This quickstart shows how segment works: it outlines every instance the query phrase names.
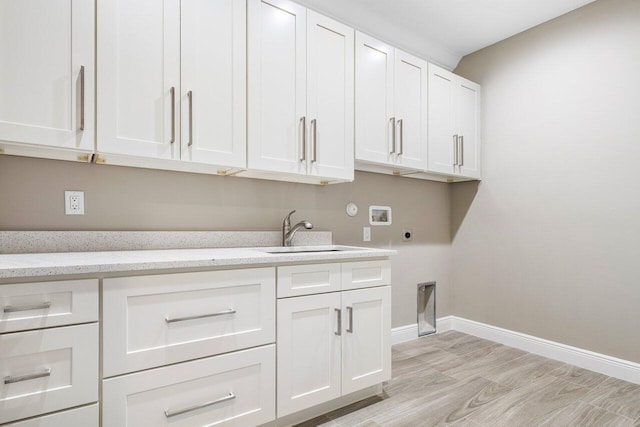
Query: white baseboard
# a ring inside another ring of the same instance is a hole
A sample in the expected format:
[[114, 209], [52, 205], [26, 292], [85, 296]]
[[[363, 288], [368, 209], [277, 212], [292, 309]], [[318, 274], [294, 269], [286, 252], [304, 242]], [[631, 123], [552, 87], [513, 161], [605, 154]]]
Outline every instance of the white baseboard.
[[[391, 338], [391, 344], [394, 345], [414, 340], [418, 338], [418, 324], [411, 324], [392, 329]], [[451, 324], [453, 316], [448, 316], [436, 319], [436, 333], [442, 333], [451, 330]]]
[[[438, 333], [446, 330], [454, 330], [465, 333], [516, 348], [539, 355], [630, 382], [640, 384], [640, 364], [606, 355], [529, 335], [466, 319], [455, 316], [450, 316], [438, 320]], [[392, 344], [396, 344], [396, 338], [400, 342], [410, 341], [408, 331], [415, 330], [415, 334], [413, 339], [417, 339], [417, 325], [409, 325], [392, 330]], [[448, 329], [444, 326], [448, 324]]]

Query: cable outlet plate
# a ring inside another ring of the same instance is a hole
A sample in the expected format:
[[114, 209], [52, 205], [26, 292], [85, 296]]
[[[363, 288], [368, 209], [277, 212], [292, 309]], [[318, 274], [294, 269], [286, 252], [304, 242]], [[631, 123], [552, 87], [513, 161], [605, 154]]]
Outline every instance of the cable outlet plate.
[[84, 192], [80, 191], [65, 191], [65, 215], [84, 215]]

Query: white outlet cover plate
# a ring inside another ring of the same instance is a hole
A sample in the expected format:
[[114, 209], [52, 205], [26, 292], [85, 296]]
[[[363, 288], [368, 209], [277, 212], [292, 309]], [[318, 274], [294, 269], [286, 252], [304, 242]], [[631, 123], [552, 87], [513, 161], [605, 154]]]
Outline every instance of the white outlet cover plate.
[[65, 215], [84, 215], [84, 192], [80, 191], [65, 191]]
[[371, 241], [371, 228], [369, 227], [363, 227], [363, 240], [364, 242], [368, 242]]

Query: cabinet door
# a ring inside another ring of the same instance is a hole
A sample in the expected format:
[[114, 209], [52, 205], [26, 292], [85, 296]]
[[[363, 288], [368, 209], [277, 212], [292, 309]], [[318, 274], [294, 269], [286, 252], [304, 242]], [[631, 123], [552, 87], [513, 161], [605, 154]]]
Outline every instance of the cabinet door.
[[61, 147], [71, 149], [94, 150], [94, 1], [87, 0], [0, 0], [0, 65], [0, 140], [4, 141]]
[[340, 311], [340, 293], [329, 293], [320, 295], [298, 297], [278, 300], [278, 342], [277, 346], [278, 356], [278, 392], [278, 418], [341, 396], [341, 343], [339, 319]]
[[356, 129], [356, 160], [385, 164], [394, 164], [394, 137], [393, 133], [394, 125], [393, 109], [394, 99], [393, 89], [394, 77], [394, 48], [362, 33], [356, 32], [356, 111], [355, 115]]
[[459, 78], [459, 82], [457, 85], [457, 112], [459, 139], [459, 174], [466, 177], [480, 179], [480, 86], [465, 79]]
[[306, 162], [305, 131], [308, 126], [306, 119], [306, 9], [298, 4], [285, 0], [249, 0], [248, 7], [248, 168], [257, 170], [306, 174]]
[[394, 86], [396, 125], [397, 153], [396, 164], [414, 169], [427, 170], [427, 62], [397, 49], [395, 49], [395, 82]]
[[353, 180], [354, 174], [354, 30], [349, 27], [314, 12], [307, 10], [307, 111], [309, 123], [308, 152], [309, 174], [330, 178]]
[[246, 2], [242, 0], [181, 0], [181, 93], [182, 131], [181, 160], [242, 168], [246, 168]]
[[450, 174], [455, 172], [456, 157], [455, 153], [457, 141], [455, 113], [456, 76], [442, 68], [429, 64], [428, 97], [428, 171]]
[[342, 306], [343, 320], [342, 324], [343, 344], [342, 393], [345, 395], [370, 386], [381, 383], [391, 378], [391, 347], [390, 343], [391, 325], [391, 286], [382, 287], [342, 292]]
[[97, 48], [100, 53], [97, 66], [98, 78], [98, 138], [97, 149], [101, 152], [167, 159], [178, 158], [180, 138], [179, 108], [180, 86], [180, 0], [98, 0], [98, 35]]

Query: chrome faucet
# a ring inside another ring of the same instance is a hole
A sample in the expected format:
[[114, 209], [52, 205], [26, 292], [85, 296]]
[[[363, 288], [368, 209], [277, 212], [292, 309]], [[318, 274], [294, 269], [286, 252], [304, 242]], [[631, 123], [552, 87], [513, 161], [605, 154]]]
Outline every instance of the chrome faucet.
[[291, 227], [290, 219], [291, 215], [297, 211], [293, 210], [286, 216], [283, 222], [282, 237], [282, 245], [285, 247], [290, 247], [292, 239], [297, 231], [302, 228], [309, 230], [313, 228], [313, 224], [308, 221], [304, 220]]

